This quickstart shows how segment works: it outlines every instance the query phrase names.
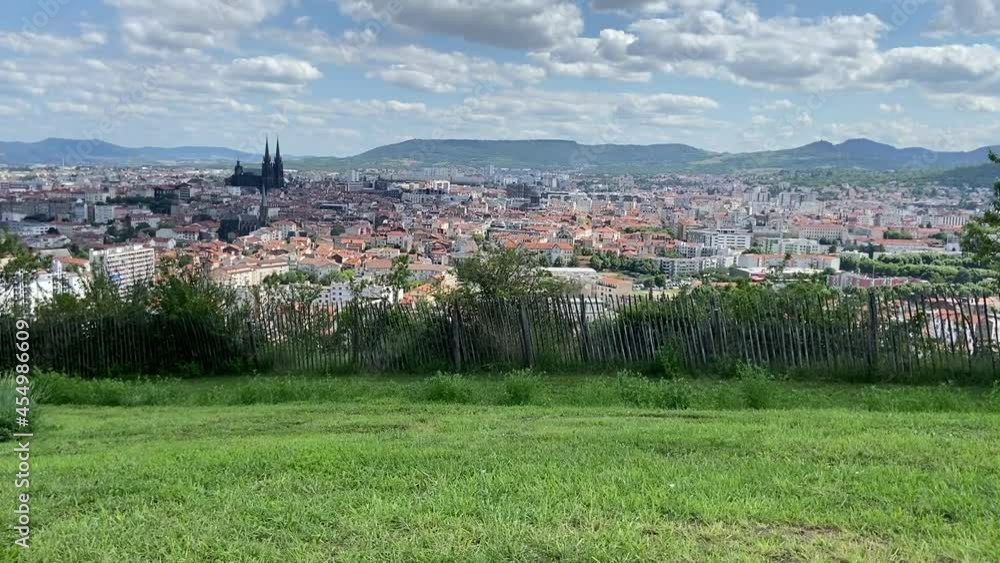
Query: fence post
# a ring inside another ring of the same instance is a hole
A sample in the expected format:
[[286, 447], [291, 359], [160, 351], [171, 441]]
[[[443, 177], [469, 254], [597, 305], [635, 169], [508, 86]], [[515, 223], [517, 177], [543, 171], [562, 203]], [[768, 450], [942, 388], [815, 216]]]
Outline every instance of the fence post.
[[462, 371], [462, 352], [461, 348], [462, 330], [461, 310], [459, 305], [456, 302], [453, 306], [453, 311], [451, 319], [452, 347], [452, 353], [453, 367], [457, 373]]
[[874, 374], [878, 363], [877, 329], [878, 307], [874, 287], [868, 290], [869, 312], [869, 353], [868, 357], [869, 369], [870, 374]]
[[591, 360], [589, 327], [587, 321], [586, 305], [587, 301], [586, 296], [582, 295], [580, 297], [580, 325], [581, 347], [581, 356], [585, 364], [589, 364]]
[[527, 368], [533, 368], [535, 363], [534, 358], [530, 320], [528, 316], [525, 303], [525, 298], [519, 299], [519, 312], [521, 329], [522, 351], [523, 359]]
[[360, 344], [361, 313], [361, 309], [356, 302], [358, 300], [352, 300], [349, 305], [352, 309], [351, 338], [351, 350], [352, 364], [357, 372], [362, 371], [360, 352]]

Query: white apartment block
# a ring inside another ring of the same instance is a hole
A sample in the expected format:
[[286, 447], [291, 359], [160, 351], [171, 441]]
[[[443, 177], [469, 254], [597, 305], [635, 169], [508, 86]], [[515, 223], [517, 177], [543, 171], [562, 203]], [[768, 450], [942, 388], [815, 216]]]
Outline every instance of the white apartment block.
[[659, 258], [661, 272], [673, 279], [682, 279], [695, 277], [706, 270], [731, 267], [735, 262], [735, 258], [731, 256], [716, 256], [712, 257], [684, 258]]
[[91, 268], [94, 273], [102, 272], [121, 289], [127, 289], [137, 284], [151, 282], [155, 274], [156, 262], [154, 249], [138, 244], [134, 244], [92, 251], [90, 257]]
[[714, 231], [692, 231], [688, 238], [690, 242], [700, 242], [709, 247], [727, 248], [736, 249], [749, 249], [752, 244], [752, 234], [728, 229]]
[[790, 239], [775, 237], [764, 239], [764, 250], [768, 253], [791, 254], [819, 254], [823, 252], [823, 247], [815, 240], [800, 238]]
[[[354, 300], [356, 296], [350, 283], [336, 282], [326, 287], [314, 302], [317, 305], [340, 308]], [[371, 302], [399, 302], [404, 292], [377, 285], [369, 285], [362, 290], [361, 297]]]
[[818, 240], [826, 239], [827, 240], [848, 240], [848, 228], [842, 225], [834, 223], [811, 223], [799, 225], [796, 230], [797, 237]]
[[98, 204], [93, 206], [94, 212], [94, 223], [103, 225], [115, 220], [117, 207], [113, 205], [102, 205]]

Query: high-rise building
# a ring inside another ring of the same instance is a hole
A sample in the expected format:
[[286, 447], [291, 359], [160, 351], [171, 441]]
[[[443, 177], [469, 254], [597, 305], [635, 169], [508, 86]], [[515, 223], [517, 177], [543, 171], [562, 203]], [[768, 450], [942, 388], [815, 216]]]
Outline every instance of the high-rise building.
[[101, 250], [95, 250], [91, 252], [90, 260], [92, 270], [95, 274], [102, 273], [122, 290], [128, 289], [137, 284], [152, 282], [154, 276], [156, 263], [154, 250], [139, 244], [125, 245]]

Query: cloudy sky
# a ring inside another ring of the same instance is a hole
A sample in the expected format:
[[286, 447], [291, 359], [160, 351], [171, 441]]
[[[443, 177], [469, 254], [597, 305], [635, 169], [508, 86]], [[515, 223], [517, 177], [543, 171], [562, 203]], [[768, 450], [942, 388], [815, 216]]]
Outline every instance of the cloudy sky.
[[341, 156], [409, 138], [564, 138], [590, 143], [685, 143], [720, 151], [769, 150], [825, 139], [836, 142], [862, 136], [898, 145], [963, 150], [1000, 142], [1000, 0], [450, 0], [21, 0], [4, 3], [5, 15], [0, 24], [0, 114], [3, 140], [35, 141], [46, 137], [95, 138], [130, 146], [222, 145], [256, 152], [265, 135], [281, 134], [285, 153]]

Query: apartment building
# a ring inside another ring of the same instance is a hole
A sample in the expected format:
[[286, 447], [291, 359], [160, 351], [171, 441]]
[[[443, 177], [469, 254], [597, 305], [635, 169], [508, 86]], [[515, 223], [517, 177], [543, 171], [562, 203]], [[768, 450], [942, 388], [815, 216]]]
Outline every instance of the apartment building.
[[763, 243], [764, 250], [768, 253], [791, 254], [820, 254], [824, 250], [818, 241], [804, 238], [793, 238], [791, 239], [785, 238], [774, 237], [765, 239]]
[[127, 289], [137, 284], [148, 283], [152, 281], [155, 274], [156, 262], [154, 249], [138, 244], [133, 244], [92, 251], [90, 255], [91, 268], [93, 272], [104, 274], [121, 289]]
[[752, 234], [729, 229], [721, 229], [719, 230], [701, 230], [691, 231], [688, 236], [688, 241], [695, 243], [702, 243], [706, 246], [710, 247], [740, 249], [747, 249], [751, 247], [752, 243]]

